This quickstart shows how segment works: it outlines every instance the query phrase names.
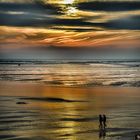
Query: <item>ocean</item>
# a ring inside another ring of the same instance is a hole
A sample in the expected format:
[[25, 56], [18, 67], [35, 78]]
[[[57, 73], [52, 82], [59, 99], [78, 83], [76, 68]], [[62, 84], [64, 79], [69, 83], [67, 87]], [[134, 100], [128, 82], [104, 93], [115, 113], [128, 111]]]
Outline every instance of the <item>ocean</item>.
[[[136, 134], [140, 134], [140, 113], [139, 109], [140, 103], [140, 61], [134, 61], [85, 61], [76, 62], [70, 61], [37, 61], [33, 60], [27, 61], [17, 61], [2, 60], [0, 63], [0, 140], [98, 140], [102, 139], [109, 140], [134, 140]], [[105, 129], [100, 127], [99, 126], [99, 114], [105, 114], [107, 118], [107, 125]]]
[[140, 61], [138, 60], [105, 60], [89, 60], [81, 61], [83, 60], [75, 61], [65, 61], [63, 60], [59, 61], [55, 60], [49, 61], [25, 60], [19, 61], [21, 60], [4, 60], [0, 61], [0, 81], [13, 81], [34, 82], [43, 83], [47, 85], [58, 86], [126, 86], [139, 87], [140, 85]]

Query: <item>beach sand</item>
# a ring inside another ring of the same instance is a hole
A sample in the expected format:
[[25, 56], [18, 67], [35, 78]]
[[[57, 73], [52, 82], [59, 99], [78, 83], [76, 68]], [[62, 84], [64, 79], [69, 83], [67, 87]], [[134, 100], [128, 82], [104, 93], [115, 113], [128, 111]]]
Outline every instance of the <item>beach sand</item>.
[[[135, 134], [140, 134], [140, 99], [139, 88], [133, 87], [132, 88], [128, 87], [61, 87], [47, 86], [43, 84], [38, 84], [19, 82], [0, 82], [0, 140], [97, 140], [101, 139], [110, 140], [134, 140]], [[98, 114], [106, 114], [107, 118], [107, 129], [103, 132], [99, 129]]]

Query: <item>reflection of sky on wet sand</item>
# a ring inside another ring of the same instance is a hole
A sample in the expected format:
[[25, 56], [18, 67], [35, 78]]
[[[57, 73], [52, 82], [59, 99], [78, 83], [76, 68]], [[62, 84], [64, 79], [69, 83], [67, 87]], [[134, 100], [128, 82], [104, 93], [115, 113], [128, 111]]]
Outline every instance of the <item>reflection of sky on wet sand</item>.
[[[0, 127], [3, 131], [1, 131], [0, 135], [9, 134], [21, 137], [32, 137], [32, 139], [38, 138], [59, 139], [73, 140], [76, 139], [83, 140], [87, 138], [92, 140], [93, 139], [98, 140], [99, 131], [98, 124], [98, 114], [106, 114], [108, 118], [107, 139], [111, 137], [115, 138], [115, 135], [124, 135], [129, 132], [134, 132], [138, 131], [140, 127], [138, 122], [139, 120], [139, 89], [137, 88], [73, 88], [51, 87], [46, 87], [45, 85], [16, 83], [15, 84], [9, 83], [3, 85], [1, 84], [0, 91], [1, 95], [13, 96], [12, 98], [6, 97], [1, 97], [0, 108], [1, 112], [0, 119], [1, 123], [3, 121], [2, 125]], [[72, 101], [86, 101], [84, 102], [63, 102], [34, 100], [21, 100], [29, 103], [25, 105], [17, 105], [15, 101], [20, 101], [19, 97], [14, 96], [25, 96], [28, 98], [29, 96], [33, 97], [33, 96], [57, 98], [66, 99]], [[9, 129], [4, 131], [8, 125]], [[18, 89], [14, 88], [18, 86]]]

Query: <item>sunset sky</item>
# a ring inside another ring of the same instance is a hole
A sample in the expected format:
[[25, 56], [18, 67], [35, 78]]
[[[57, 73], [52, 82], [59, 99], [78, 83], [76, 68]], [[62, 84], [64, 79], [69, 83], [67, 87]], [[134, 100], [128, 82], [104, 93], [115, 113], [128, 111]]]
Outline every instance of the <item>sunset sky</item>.
[[32, 58], [55, 59], [95, 59], [99, 58], [108, 59], [106, 58], [113, 59], [125, 58], [130, 59], [140, 59], [139, 53], [140, 51], [140, 0], [0, 0], [0, 58]]

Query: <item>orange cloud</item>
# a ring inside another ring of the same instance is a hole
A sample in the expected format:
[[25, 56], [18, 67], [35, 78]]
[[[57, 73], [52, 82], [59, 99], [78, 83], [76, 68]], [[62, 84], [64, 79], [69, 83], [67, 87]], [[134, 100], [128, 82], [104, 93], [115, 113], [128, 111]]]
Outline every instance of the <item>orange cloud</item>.
[[132, 46], [137, 44], [138, 46], [140, 43], [139, 44], [140, 36], [140, 32], [135, 30], [136, 31], [130, 30], [110, 30], [98, 31], [88, 32], [90, 31], [84, 32], [80, 32], [63, 30], [47, 29], [44, 28], [16, 27], [0, 26], [0, 43], [2, 44], [19, 44], [19, 46], [17, 45], [15, 46], [21, 47], [28, 44], [28, 46], [40, 46], [42, 45], [48, 47], [52, 46], [65, 47], [89, 47], [102, 46], [118, 44], [125, 44], [125, 46], [130, 46], [130, 42], [132, 42], [131, 44]]

